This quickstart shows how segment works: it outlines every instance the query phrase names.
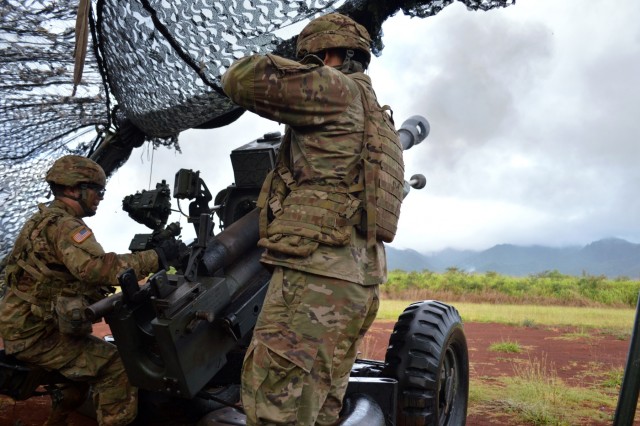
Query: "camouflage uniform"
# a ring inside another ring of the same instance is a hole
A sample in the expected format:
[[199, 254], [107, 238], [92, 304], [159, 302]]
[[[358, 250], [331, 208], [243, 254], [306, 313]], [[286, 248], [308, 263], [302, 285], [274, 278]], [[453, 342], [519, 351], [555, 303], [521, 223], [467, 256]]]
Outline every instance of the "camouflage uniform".
[[[268, 224], [262, 223], [260, 245], [268, 248], [261, 260], [274, 267], [271, 283], [244, 362], [242, 377], [242, 400], [247, 416], [247, 424], [330, 425], [337, 421], [359, 343], [374, 320], [379, 305], [378, 286], [386, 281], [386, 260], [383, 242], [374, 241], [369, 245], [365, 232], [357, 231], [353, 221], [348, 220], [327, 240], [319, 241], [304, 237], [265, 232], [276, 222], [271, 217]], [[347, 205], [353, 201], [341, 188], [349, 185], [353, 170], [361, 160], [365, 117], [362, 95], [374, 96], [369, 77], [362, 73], [347, 74], [325, 65], [317, 56], [309, 55], [299, 62], [268, 54], [248, 57], [235, 62], [222, 77], [223, 88], [234, 102], [261, 116], [288, 125], [283, 157], [297, 189], [308, 197], [331, 199], [339, 190]], [[285, 203], [293, 191], [284, 197], [283, 210], [305, 210], [299, 206]], [[361, 92], [354, 78], [364, 82], [367, 90]], [[269, 197], [279, 189], [267, 189]], [[341, 242], [331, 244], [332, 237]]]
[[158, 256], [153, 250], [130, 254], [105, 253], [92, 232], [67, 204], [55, 199], [49, 206], [40, 205], [37, 213], [28, 220], [17, 239], [6, 267], [7, 293], [0, 303], [0, 334], [4, 340], [5, 351], [22, 361], [40, 366], [48, 370], [56, 370], [73, 381], [88, 383], [93, 386], [94, 400], [98, 415], [98, 423], [102, 425], [126, 425], [136, 418], [137, 410], [137, 389], [130, 385], [115, 346], [90, 335], [82, 337], [64, 335], [58, 331], [53, 308], [57, 297], [63, 291], [84, 295], [88, 302], [93, 302], [103, 296], [101, 286], [117, 285], [117, 274], [127, 267], [133, 267], [139, 275], [143, 276], [158, 269]]

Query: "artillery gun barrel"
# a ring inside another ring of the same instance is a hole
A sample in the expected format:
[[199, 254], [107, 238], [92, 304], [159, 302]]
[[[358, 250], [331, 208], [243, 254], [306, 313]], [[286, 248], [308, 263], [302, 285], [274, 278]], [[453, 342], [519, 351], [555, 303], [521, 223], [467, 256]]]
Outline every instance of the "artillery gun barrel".
[[238, 220], [234, 222], [222, 232], [216, 236], [211, 238], [202, 256], [201, 264], [206, 268], [207, 272], [211, 275], [218, 270], [233, 263], [239, 257], [245, 255], [255, 247], [259, 238], [259, 209], [256, 208]]
[[84, 312], [86, 317], [91, 321], [95, 321], [103, 317], [114, 309], [122, 300], [122, 293], [117, 293], [102, 299], [86, 307]]
[[398, 131], [399, 136], [402, 147], [405, 151], [422, 142], [428, 135], [430, 131], [430, 125], [426, 118], [419, 115], [414, 115], [403, 122], [403, 123]]

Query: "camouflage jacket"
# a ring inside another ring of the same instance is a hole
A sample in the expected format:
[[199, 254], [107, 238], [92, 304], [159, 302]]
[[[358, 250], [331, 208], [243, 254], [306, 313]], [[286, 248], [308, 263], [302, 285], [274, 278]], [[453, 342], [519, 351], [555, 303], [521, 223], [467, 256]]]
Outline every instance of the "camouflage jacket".
[[0, 335], [5, 341], [5, 348], [11, 345], [11, 341], [19, 341], [22, 348], [55, 329], [52, 314], [56, 298], [63, 290], [84, 295], [90, 303], [103, 296], [101, 287], [117, 285], [117, 274], [131, 266], [140, 277], [158, 270], [158, 255], [152, 250], [130, 254], [105, 253], [89, 227], [63, 202], [56, 200], [48, 206], [39, 205], [39, 211], [26, 222], [16, 240], [5, 269], [7, 290], [0, 303]]
[[[288, 166], [296, 183], [301, 186], [339, 185], [360, 160], [364, 128], [364, 110], [360, 92], [356, 83], [352, 78], [329, 66], [325, 66], [319, 58], [309, 55], [299, 63], [269, 54], [252, 56], [236, 61], [222, 77], [223, 89], [234, 102], [263, 117], [286, 124], [291, 138]], [[343, 247], [321, 244], [309, 255], [305, 257], [287, 255], [273, 250], [268, 250], [263, 257], [263, 262], [366, 285], [382, 284], [386, 279], [386, 258], [383, 244], [378, 242], [368, 248], [366, 240], [352, 225], [350, 242]], [[370, 84], [369, 76], [358, 74], [360, 78]], [[290, 244], [301, 244], [298, 239]]]

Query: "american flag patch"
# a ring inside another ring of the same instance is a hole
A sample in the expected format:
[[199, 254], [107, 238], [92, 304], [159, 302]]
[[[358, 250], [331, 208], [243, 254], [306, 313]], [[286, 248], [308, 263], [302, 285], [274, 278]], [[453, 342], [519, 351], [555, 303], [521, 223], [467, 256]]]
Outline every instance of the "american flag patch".
[[74, 232], [72, 237], [73, 241], [77, 243], [81, 243], [87, 239], [88, 237], [92, 235], [92, 231], [89, 229], [85, 227], [84, 227], [79, 230]]

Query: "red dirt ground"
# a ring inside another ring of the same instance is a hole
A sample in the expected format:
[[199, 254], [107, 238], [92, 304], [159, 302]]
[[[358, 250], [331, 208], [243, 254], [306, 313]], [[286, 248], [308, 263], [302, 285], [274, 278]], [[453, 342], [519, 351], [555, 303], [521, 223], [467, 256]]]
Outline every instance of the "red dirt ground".
[[[587, 386], [598, 380], [597, 371], [608, 371], [614, 368], [624, 368], [629, 346], [629, 337], [621, 339], [608, 333], [590, 332], [588, 336], [567, 328], [553, 328], [512, 326], [500, 324], [466, 323], [464, 327], [469, 349], [471, 386], [477, 381], [501, 375], [514, 375], [514, 365], [520, 360], [542, 360], [556, 371], [557, 376], [571, 386]], [[31, 426], [42, 425], [47, 415], [50, 405], [49, 397], [36, 397], [26, 401], [15, 402], [7, 397], [0, 396], [0, 426]], [[376, 321], [362, 347], [364, 357], [372, 359], [384, 359], [388, 338], [393, 326], [393, 321]], [[506, 417], [495, 417], [493, 413], [472, 413], [467, 420], [467, 426], [514, 425], [513, 421]], [[501, 342], [516, 342], [525, 349], [522, 353], [514, 354], [497, 353], [489, 350], [489, 345]], [[80, 414], [74, 414], [71, 424], [75, 426], [95, 426], [97, 422]], [[101, 337], [109, 332], [106, 325], [94, 326], [94, 334]]]

